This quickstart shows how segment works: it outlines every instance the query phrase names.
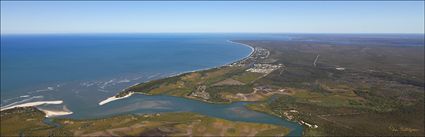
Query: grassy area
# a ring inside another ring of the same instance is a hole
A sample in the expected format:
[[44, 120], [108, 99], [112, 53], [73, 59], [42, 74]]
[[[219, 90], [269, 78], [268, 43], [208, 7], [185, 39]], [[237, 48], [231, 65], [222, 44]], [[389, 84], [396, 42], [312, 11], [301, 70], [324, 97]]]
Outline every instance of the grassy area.
[[17, 109], [1, 111], [1, 126], [0, 130], [1, 136], [36, 136], [49, 135], [47, 131], [48, 130], [54, 128], [52, 127], [47, 125], [42, 122], [44, 118], [44, 113], [36, 109], [32, 108], [15, 108]]
[[244, 83], [249, 84], [253, 82], [265, 74], [251, 72], [247, 72], [245, 73], [240, 74], [242, 75], [237, 75], [233, 77], [234, 79]]
[[161, 94], [176, 96], [187, 97], [193, 92], [194, 92], [201, 86], [206, 86], [206, 91], [210, 96], [210, 98], [204, 101], [213, 102], [220, 102], [224, 103], [228, 102], [235, 101], [234, 99], [230, 99], [223, 96], [226, 94], [249, 93], [253, 91], [253, 87], [252, 82], [262, 77], [264, 74], [249, 72], [245, 71], [248, 67], [234, 66], [223, 66], [223, 67], [207, 70], [196, 72], [192, 72], [173, 77], [157, 80], [152, 81], [144, 83], [128, 88], [125, 92], [120, 93], [124, 95], [127, 92], [138, 92], [150, 94], [152, 95]]
[[52, 127], [42, 122], [44, 114], [36, 109], [32, 108], [20, 108], [2, 112], [1, 117], [1, 136], [17, 136], [21, 135], [30, 136], [142, 136], [146, 135], [153, 136], [254, 136], [258, 135], [265, 136], [282, 136], [289, 133], [289, 129], [274, 125], [242, 122], [236, 122], [215, 118], [205, 116], [192, 113], [170, 113], [156, 114], [134, 115], [124, 115], [101, 119], [85, 120], [61, 119], [54, 119], [54, 122], [59, 124], [59, 127]]

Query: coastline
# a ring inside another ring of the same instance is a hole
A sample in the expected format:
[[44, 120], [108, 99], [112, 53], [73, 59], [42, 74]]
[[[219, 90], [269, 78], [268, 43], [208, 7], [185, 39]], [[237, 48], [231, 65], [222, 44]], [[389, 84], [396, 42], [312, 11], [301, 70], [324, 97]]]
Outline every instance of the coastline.
[[130, 92], [130, 93], [122, 97], [118, 97], [114, 96], [108, 98], [98, 103], [99, 106], [101, 106], [108, 103], [116, 100], [123, 99], [129, 97], [133, 94], [134, 94], [134, 92]]
[[45, 109], [35, 108], [43, 112], [44, 114], [45, 112], [45, 117], [48, 118], [58, 116], [69, 115], [74, 113], [71, 111], [61, 111], [47, 110]]
[[[208, 68], [203, 69], [199, 69], [190, 71], [186, 71], [171, 75], [160, 79], [163, 79], [178, 76], [185, 74], [190, 73], [207, 70], [214, 69], [230, 65], [231, 64], [242, 61], [252, 56], [255, 51], [255, 48], [247, 44], [235, 42], [231, 40], [226, 40], [226, 42], [227, 42], [240, 45], [245, 46], [251, 49], [251, 52], [246, 56], [242, 58], [235, 61], [230, 62], [220, 66]], [[135, 84], [124, 89], [120, 92], [119, 92], [115, 95], [99, 102], [98, 105], [101, 106], [108, 103], [113, 101], [122, 99], [127, 98], [134, 94], [142, 94], [144, 93], [132, 92], [127, 93], [123, 96], [119, 97], [117, 97], [120, 93], [125, 92], [125, 90], [136, 85], [153, 81], [154, 80], [150, 80], [145, 82]], [[210, 103], [212, 102], [207, 102]]]
[[0, 111], [4, 111], [17, 108], [21, 108], [32, 107], [41, 111], [45, 114], [45, 117], [52, 117], [57, 116], [68, 115], [73, 114], [73, 112], [69, 110], [68, 110], [65, 106], [63, 111], [51, 110], [44, 109], [38, 108], [36, 107], [38, 106], [48, 104], [54, 104], [56, 105], [61, 104], [64, 102], [61, 100], [57, 100], [53, 101], [41, 101], [29, 102], [21, 104], [10, 106], [5, 108], [1, 108]]
[[255, 48], [247, 44], [235, 42], [231, 40], [227, 40], [227, 42], [237, 44], [244, 46], [245, 46], [251, 49], [250, 55], [249, 53], [246, 57], [245, 57], [241, 59], [230, 63], [231, 64], [236, 62], [241, 61], [245, 59], [251, 57], [255, 50]]
[[61, 100], [58, 100], [54, 101], [38, 101], [25, 103], [11, 106], [10, 107], [2, 108], [1, 107], [0, 111], [2, 111], [15, 108], [22, 107], [33, 107], [46, 104], [61, 104], [64, 102]]

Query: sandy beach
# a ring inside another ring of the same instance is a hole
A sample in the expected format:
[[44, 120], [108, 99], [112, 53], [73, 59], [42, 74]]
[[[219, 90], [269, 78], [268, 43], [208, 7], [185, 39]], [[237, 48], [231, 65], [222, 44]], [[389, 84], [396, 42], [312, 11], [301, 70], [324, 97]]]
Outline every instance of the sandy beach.
[[73, 114], [73, 112], [68, 110], [61, 111], [47, 110], [38, 108], [38, 109], [46, 114], [45, 117], [53, 117], [57, 116], [68, 115]]
[[115, 96], [110, 97], [100, 102], [99, 101], [99, 105], [103, 105], [116, 100], [123, 99], [129, 97], [133, 94], [135, 93], [131, 92], [129, 93], [131, 94], [128, 94], [122, 97], [118, 97], [118, 98]]
[[[239, 60], [242, 60], [249, 57], [254, 53], [255, 49], [251, 46], [247, 44], [240, 43], [229, 40], [226, 41], [228, 42], [241, 45], [245, 46], [250, 48], [251, 50], [250, 54], [249, 54], [245, 57]], [[236, 60], [235, 62], [237, 62]]]
[[31, 107], [47, 104], [62, 104], [63, 102], [62, 100], [59, 100], [55, 101], [42, 101], [30, 102], [21, 104], [15, 105], [9, 107], [3, 108], [0, 109], [0, 111], [6, 110], [19, 107]]

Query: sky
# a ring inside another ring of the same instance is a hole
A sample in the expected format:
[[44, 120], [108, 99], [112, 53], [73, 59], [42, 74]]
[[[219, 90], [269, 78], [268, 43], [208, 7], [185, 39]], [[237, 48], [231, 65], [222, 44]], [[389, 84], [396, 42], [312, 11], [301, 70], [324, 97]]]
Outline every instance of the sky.
[[231, 2], [219, 1], [188, 1], [184, 2], [170, 1], [149, 2], [145, 1], [127, 1], [123, 2], [111, 1], [93, 1], [89, 2], [79, 1], [14, 1], [1, 1], [1, 34], [61, 33], [189, 33], [308, 33], [424, 33], [424, 1], [412, 1], [408, 2], [384, 1], [377, 2], [367, 1], [342, 2], [330, 1], [314, 2], [310, 1], [292, 2], [287, 1], [259, 2], [235, 1]]

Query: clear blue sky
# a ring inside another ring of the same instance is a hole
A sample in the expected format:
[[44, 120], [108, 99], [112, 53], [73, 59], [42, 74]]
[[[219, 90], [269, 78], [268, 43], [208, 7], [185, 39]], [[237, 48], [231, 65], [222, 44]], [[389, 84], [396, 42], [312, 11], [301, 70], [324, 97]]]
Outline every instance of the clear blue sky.
[[227, 2], [172, 2], [168, 1], [158, 2], [108, 2], [104, 1], [82, 2], [74, 1], [68, 2], [64, 1], [54, 2], [21, 2], [1, 1], [1, 34], [22, 33], [138, 33], [161, 32], [234, 32], [311, 33], [424, 33], [424, 1], [410, 2], [372, 2], [368, 1], [358, 2], [311, 2], [307, 1], [297, 2], [245, 2], [241, 1]]

